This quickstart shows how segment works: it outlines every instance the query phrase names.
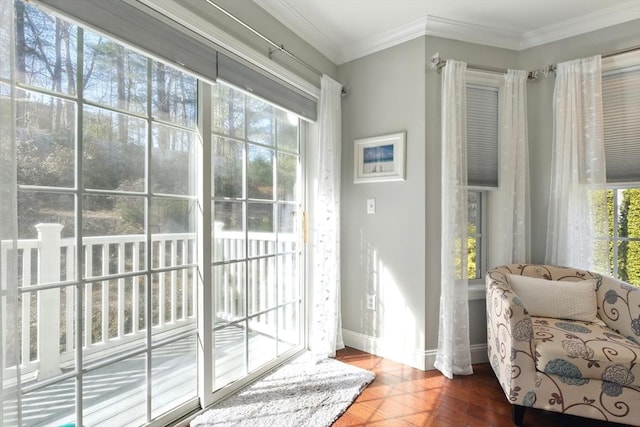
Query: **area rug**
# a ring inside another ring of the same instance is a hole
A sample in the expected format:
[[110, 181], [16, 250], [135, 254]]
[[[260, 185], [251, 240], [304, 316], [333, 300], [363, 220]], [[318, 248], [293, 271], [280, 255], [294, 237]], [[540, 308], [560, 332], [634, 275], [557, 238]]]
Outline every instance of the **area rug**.
[[315, 363], [310, 353], [306, 353], [291, 361], [234, 395], [217, 404], [191, 421], [190, 426], [247, 426], [290, 427], [311, 426], [316, 427], [329, 426], [340, 417], [367, 385], [373, 381], [375, 373], [331, 359]]

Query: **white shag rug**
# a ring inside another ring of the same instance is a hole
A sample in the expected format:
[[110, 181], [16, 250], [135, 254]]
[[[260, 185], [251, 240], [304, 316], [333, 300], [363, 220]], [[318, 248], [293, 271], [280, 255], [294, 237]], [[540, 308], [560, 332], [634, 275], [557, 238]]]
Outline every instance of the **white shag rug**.
[[308, 351], [298, 358], [286, 363], [281, 367], [235, 394], [217, 404], [191, 421], [190, 426], [245, 426], [292, 427], [311, 426], [316, 427], [329, 426], [343, 414], [349, 406], [369, 383], [375, 378], [375, 373], [331, 359], [316, 363]]

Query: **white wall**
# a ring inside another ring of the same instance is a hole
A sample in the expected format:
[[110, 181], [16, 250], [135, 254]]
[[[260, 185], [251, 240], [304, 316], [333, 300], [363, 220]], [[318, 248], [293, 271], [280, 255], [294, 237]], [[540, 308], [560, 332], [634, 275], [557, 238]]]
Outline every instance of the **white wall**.
[[[437, 343], [440, 281], [440, 76], [426, 65], [430, 57], [438, 51], [443, 59], [452, 58], [474, 64], [506, 68], [535, 69], [547, 64], [640, 44], [640, 21], [634, 21], [603, 30], [519, 52], [428, 36], [338, 66], [338, 78], [352, 90], [343, 101], [342, 232], [342, 311], [346, 344], [425, 369], [431, 369]], [[551, 97], [553, 89], [553, 77], [528, 83], [529, 140], [531, 161], [532, 262], [544, 261], [545, 236], [551, 150]], [[353, 139], [407, 130], [408, 177], [405, 182], [353, 184]], [[470, 318], [472, 355], [477, 362], [486, 360], [485, 300], [470, 301]], [[366, 198], [376, 198], [378, 207], [377, 215], [366, 215], [365, 204]], [[374, 292], [377, 296], [377, 310], [373, 312], [365, 308], [366, 294]]]

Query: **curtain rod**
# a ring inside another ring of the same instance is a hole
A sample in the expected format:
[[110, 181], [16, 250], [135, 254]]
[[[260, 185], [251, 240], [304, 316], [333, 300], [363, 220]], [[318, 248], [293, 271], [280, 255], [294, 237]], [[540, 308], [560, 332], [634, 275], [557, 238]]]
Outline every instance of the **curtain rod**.
[[[306, 68], [319, 77], [322, 77], [324, 73], [297, 57], [297, 56], [285, 48], [284, 44], [278, 44], [227, 10], [214, 2], [213, 0], [206, 0], [206, 2], [243, 27], [270, 45], [268, 52], [269, 59], [273, 59], [273, 54], [279, 52], [284, 54]], [[343, 86], [340, 94], [344, 96], [348, 94], [348, 89]]]
[[[479, 65], [470, 63], [467, 63], [467, 68], [477, 70], [503, 74], [507, 72], [508, 70], [504, 68], [488, 66]], [[436, 57], [437, 61], [432, 67], [432, 68], [436, 67], [438, 72], [441, 72], [442, 68], [446, 67], [446, 61], [441, 59], [440, 57]], [[432, 57], [432, 65], [434, 59]]]
[[[550, 72], [555, 72], [557, 65], [555, 64], [549, 64], [547, 66], [534, 70], [528, 72], [528, 79], [532, 80], [538, 78], [540, 73], [546, 77]], [[467, 64], [467, 68], [478, 70], [504, 74], [508, 70], [503, 68], [471, 64]], [[436, 53], [430, 60], [431, 68], [436, 68], [439, 74], [446, 65], [446, 61], [440, 58], [439, 53]], [[604, 58], [612, 57], [618, 55], [635, 51], [640, 50], [640, 45], [629, 47], [614, 51], [600, 55]]]
[[[640, 45], [634, 46], [617, 50], [601, 55], [602, 58], [607, 58], [635, 51], [640, 50]], [[542, 71], [545, 76], [550, 72], [555, 72], [557, 68], [557, 64], [549, 64], [549, 65], [540, 70], [535, 70], [531, 72], [534, 73]]]
[[[501, 74], [505, 74], [508, 70], [504, 68], [488, 66], [467, 63], [467, 68], [475, 70], [484, 71]], [[446, 60], [441, 59], [438, 52], [430, 60], [431, 68], [436, 68], [439, 74], [446, 65]], [[537, 78], [535, 74], [537, 70], [529, 72], [527, 78], [529, 79], [533, 79]]]

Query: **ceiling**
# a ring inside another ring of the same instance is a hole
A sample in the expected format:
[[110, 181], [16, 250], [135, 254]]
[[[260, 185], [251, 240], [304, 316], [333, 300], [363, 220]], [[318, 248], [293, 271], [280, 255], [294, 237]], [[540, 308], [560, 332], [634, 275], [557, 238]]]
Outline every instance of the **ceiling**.
[[333, 62], [339, 64], [424, 35], [431, 35], [511, 49], [520, 50], [640, 18], [640, 0], [252, 0], [257, 4], [304, 39]]

